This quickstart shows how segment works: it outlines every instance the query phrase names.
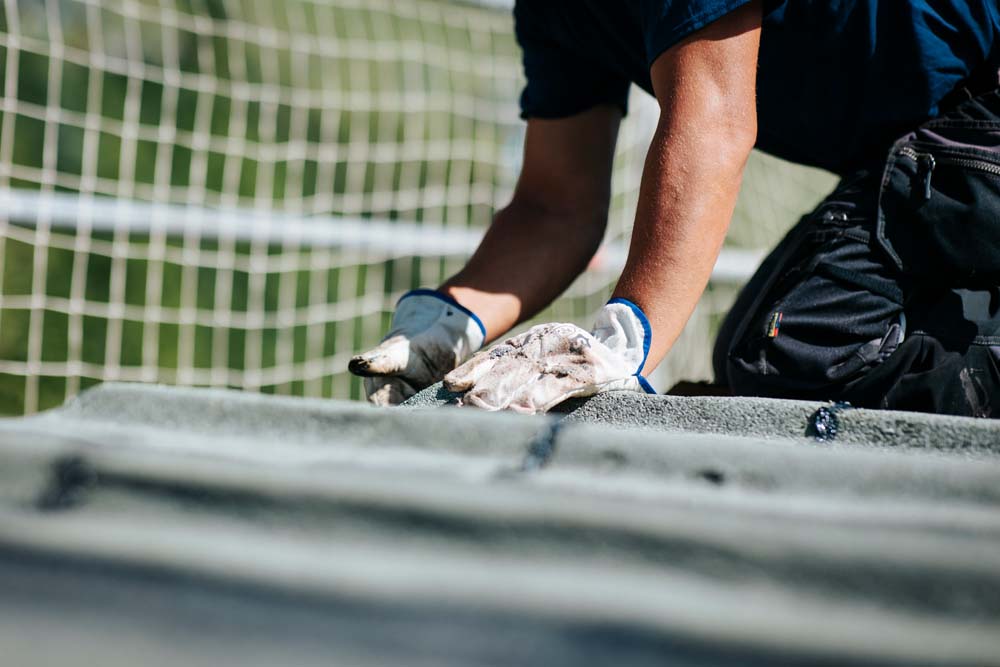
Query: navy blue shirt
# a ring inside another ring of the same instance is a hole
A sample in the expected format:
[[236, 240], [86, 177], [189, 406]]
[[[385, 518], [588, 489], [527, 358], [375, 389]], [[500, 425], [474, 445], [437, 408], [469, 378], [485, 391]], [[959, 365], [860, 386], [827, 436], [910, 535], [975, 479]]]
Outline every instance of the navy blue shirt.
[[[1000, 65], [1000, 0], [766, 0], [758, 67], [758, 148], [789, 160], [842, 173], [886, 152], [893, 140], [938, 113], [941, 100], [979, 68]], [[650, 66], [666, 49], [750, 0], [517, 0], [514, 11], [517, 36], [522, 47], [527, 84], [521, 98], [523, 117], [555, 118], [568, 116], [600, 104], [618, 104], [625, 110], [629, 85], [634, 82], [651, 93]]]

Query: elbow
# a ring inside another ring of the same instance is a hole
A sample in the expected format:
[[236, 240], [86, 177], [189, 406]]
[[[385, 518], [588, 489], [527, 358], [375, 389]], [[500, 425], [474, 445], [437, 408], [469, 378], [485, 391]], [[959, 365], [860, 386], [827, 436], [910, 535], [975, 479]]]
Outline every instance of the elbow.
[[752, 150], [756, 144], [758, 130], [755, 98], [751, 97], [728, 95], [721, 92], [706, 99], [699, 115], [710, 150], [724, 164], [742, 170]]
[[711, 169], [717, 183], [731, 183], [736, 190], [741, 186], [745, 169], [752, 151], [756, 143], [757, 131], [755, 119], [749, 118], [743, 121], [729, 117], [709, 126], [711, 130], [711, 136], [704, 147], [706, 154], [713, 156], [712, 164], [706, 167]]
[[736, 117], [727, 120], [720, 129], [720, 134], [726, 138], [726, 142], [730, 147], [729, 151], [734, 159], [742, 164], [746, 162], [749, 155], [756, 144], [758, 127], [757, 129], [756, 109], [752, 109], [748, 112], [741, 113]]
[[757, 141], [757, 127], [756, 110], [753, 109], [739, 117], [726, 123], [721, 130], [721, 135], [725, 137], [725, 141], [727, 145], [727, 153], [740, 170], [744, 167]]
[[666, 144], [680, 145], [699, 157], [712, 156], [712, 162], [720, 168], [742, 171], [757, 140], [757, 125], [756, 102], [753, 96], [735, 95], [718, 88], [701, 94], [685, 104], [664, 109], [661, 113], [657, 133]]
[[739, 127], [727, 126], [719, 129], [711, 148], [713, 155], [717, 156], [717, 167], [723, 174], [727, 175], [737, 183], [742, 183], [743, 174], [756, 141], [756, 127]]

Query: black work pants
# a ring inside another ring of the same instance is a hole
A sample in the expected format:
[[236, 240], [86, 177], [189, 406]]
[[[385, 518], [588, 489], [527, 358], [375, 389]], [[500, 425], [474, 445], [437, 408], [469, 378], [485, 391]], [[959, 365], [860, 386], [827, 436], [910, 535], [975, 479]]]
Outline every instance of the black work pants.
[[948, 112], [897, 142], [885, 163], [850, 174], [813, 212], [805, 216], [770, 254], [740, 294], [722, 326], [713, 355], [716, 379], [734, 394], [820, 400], [843, 400], [859, 407], [896, 409], [982, 417], [1000, 417], [1000, 92], [1000, 88], [968, 95]]

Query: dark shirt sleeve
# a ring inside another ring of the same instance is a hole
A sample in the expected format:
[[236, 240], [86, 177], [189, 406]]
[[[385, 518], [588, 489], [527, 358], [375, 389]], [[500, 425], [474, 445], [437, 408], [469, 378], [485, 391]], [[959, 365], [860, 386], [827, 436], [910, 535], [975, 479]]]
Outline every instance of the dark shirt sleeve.
[[521, 96], [521, 118], [542, 118], [551, 119], [568, 117], [600, 105], [611, 104], [619, 107], [626, 113], [630, 80], [622, 73], [617, 73], [614, 67], [580, 55], [580, 51], [562, 42], [567, 38], [546, 14], [550, 0], [516, 0], [514, 11], [516, 37], [522, 49], [526, 84]]
[[[643, 0], [643, 19], [647, 62], [650, 67], [662, 53], [694, 33], [751, 1], [752, 0]], [[765, 8], [773, 4], [773, 0], [765, 0]]]

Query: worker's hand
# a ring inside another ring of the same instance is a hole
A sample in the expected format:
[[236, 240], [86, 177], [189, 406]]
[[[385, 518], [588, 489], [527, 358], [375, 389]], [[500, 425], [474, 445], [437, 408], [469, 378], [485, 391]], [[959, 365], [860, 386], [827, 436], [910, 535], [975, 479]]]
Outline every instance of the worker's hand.
[[622, 390], [656, 393], [640, 374], [646, 359], [651, 337], [648, 321], [640, 308], [625, 299], [614, 299], [603, 308], [592, 331], [588, 332], [572, 324], [544, 324], [477, 354], [468, 362], [447, 374], [444, 379], [445, 389], [466, 393], [462, 402], [489, 410], [510, 410], [526, 413], [545, 412], [568, 398], [593, 395], [609, 391]]
[[415, 290], [404, 295], [397, 304], [390, 331], [377, 348], [350, 359], [349, 371], [363, 377], [368, 400], [377, 405], [395, 405], [401, 403], [422, 389], [442, 379], [445, 374], [463, 362], [482, 347], [485, 337], [485, 327], [477, 316], [446, 295], [432, 290]]

